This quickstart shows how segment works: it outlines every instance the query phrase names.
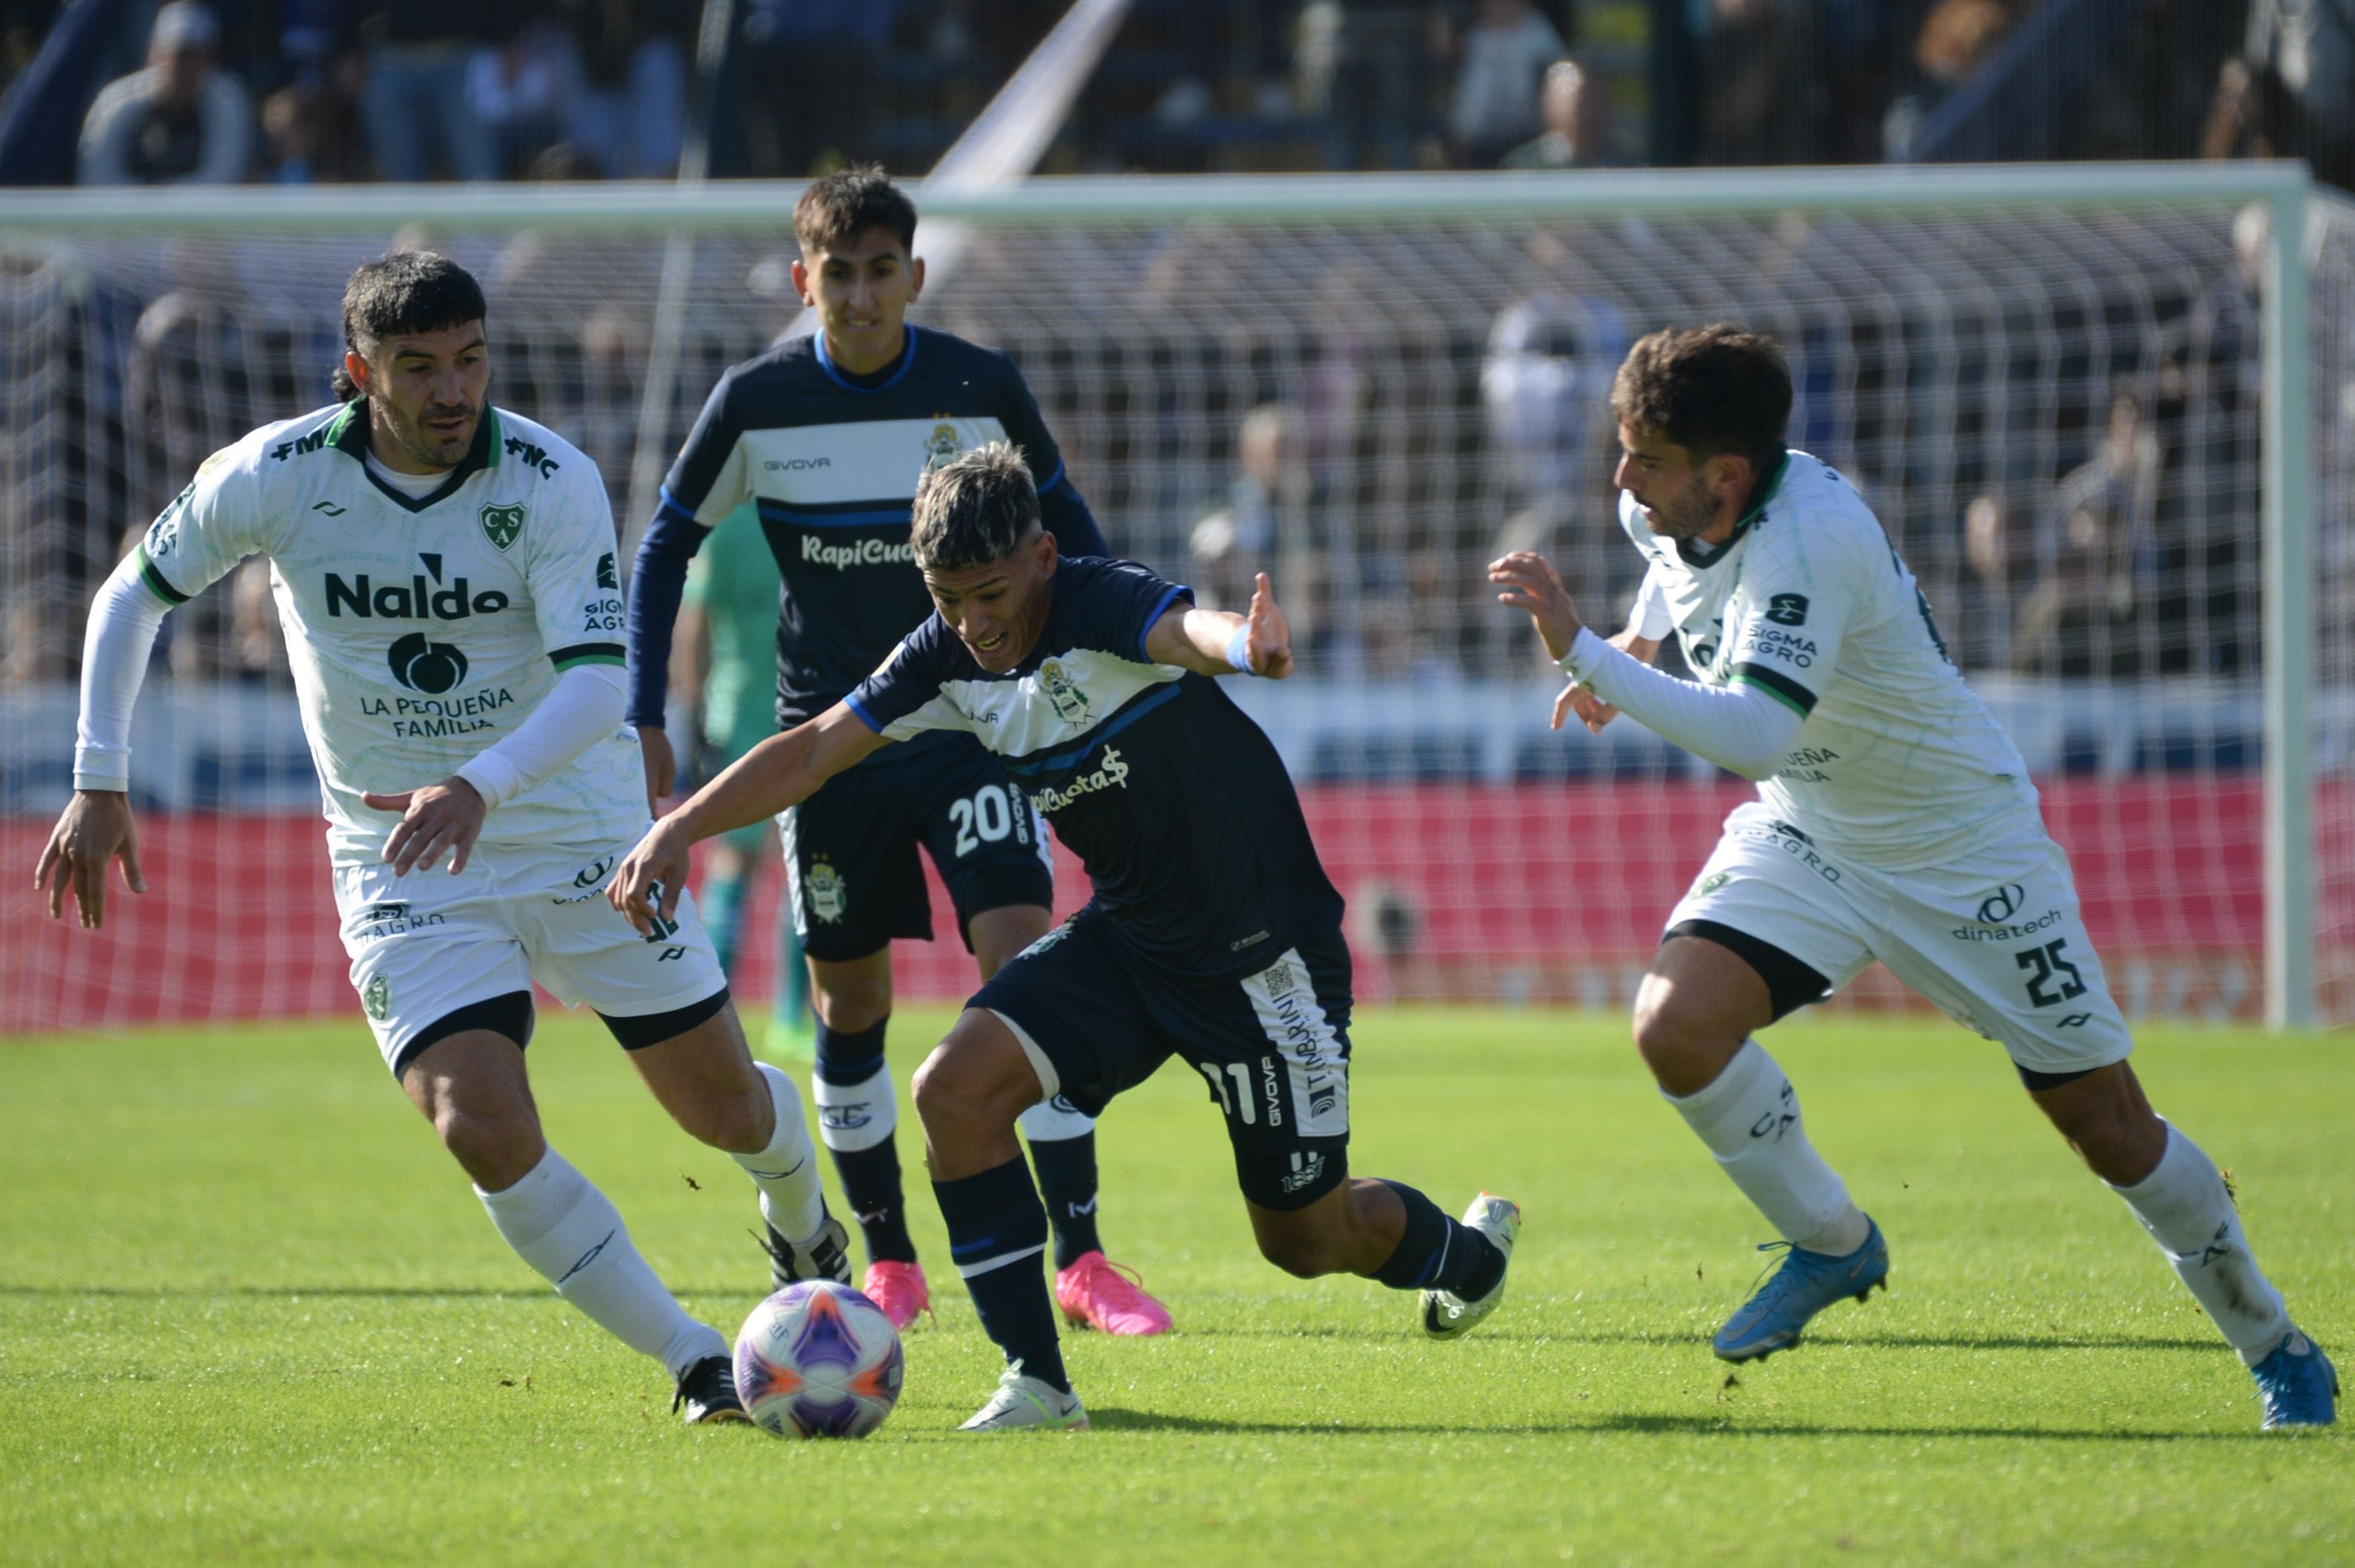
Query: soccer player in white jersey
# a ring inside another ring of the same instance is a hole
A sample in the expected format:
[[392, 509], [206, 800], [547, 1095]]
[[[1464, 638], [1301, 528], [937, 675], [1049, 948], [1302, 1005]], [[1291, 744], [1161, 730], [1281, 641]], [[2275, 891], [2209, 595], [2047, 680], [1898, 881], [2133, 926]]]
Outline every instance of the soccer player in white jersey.
[[490, 405], [485, 299], [474, 279], [444, 257], [412, 251], [360, 266], [346, 292], [342, 403], [256, 431], [210, 458], [99, 592], [86, 644], [75, 790], [36, 871], [55, 918], [70, 889], [85, 928], [101, 924], [109, 861], [144, 892], [128, 798], [130, 713], [163, 616], [256, 551], [269, 557], [307, 740], [322, 783], [334, 884], [352, 981], [388, 1066], [474, 1185], [495, 1227], [521, 1257], [602, 1328], [666, 1365], [688, 1423], [744, 1420], [722, 1334], [687, 1316], [645, 1262], [611, 1202], [544, 1140], [525, 1070], [534, 983], [598, 1011], [660, 1103], [690, 1135], [731, 1155], [757, 1187], [776, 1279], [848, 1275], [845, 1230], [826, 1214], [799, 1098], [788, 1076], [751, 1058], [711, 944], [682, 895], [676, 919], [643, 936], [601, 896], [605, 880], [649, 821], [639, 748], [626, 729], [615, 533], [602, 480], [589, 458], [547, 429]]
[[[1924, 599], [1871, 511], [1838, 472], [1783, 443], [1793, 394], [1785, 358], [1768, 337], [1720, 325], [1653, 333], [1634, 346], [1614, 381], [1622, 526], [1649, 563], [1632, 624], [1608, 642], [1585, 624], [1545, 558], [1516, 551], [1490, 566], [1501, 603], [1526, 611], [1572, 684], [1555, 706], [1597, 731], [1619, 713], [1759, 785], [1759, 800], [1736, 808], [1701, 873], [1676, 910], [1635, 1005], [1634, 1040], [1665, 1095], [1790, 1247], [1781, 1266], [1714, 1337], [1716, 1355], [1739, 1363], [1795, 1345], [1812, 1316], [1845, 1296], [1862, 1300], [1889, 1273], [1884, 1238], [1808, 1141], [1795, 1091], [1753, 1033], [1800, 1006], [1825, 998], [1875, 958], [1965, 1026], [2004, 1044], [2037, 1106], [2135, 1214], [2255, 1377], [2266, 1427], [2328, 1424], [2335, 1418], [2336, 1375], [2257, 1265], [2218, 1168], [2186, 1134], [2154, 1114], [2126, 1061], [2132, 1042], [2085, 931], [2066, 857], [2046, 833], [2020, 755], [1948, 659]], [[1698, 683], [1648, 667], [1659, 644], [1675, 635]]]

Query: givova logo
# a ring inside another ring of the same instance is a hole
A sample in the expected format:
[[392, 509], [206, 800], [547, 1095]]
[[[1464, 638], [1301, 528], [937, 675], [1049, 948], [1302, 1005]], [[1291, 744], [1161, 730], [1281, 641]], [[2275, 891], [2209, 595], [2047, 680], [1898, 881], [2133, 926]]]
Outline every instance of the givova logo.
[[466, 656], [455, 645], [431, 642], [422, 632], [410, 634], [397, 640], [389, 650], [388, 661], [395, 679], [405, 688], [432, 695], [450, 691], [464, 681], [469, 669]]

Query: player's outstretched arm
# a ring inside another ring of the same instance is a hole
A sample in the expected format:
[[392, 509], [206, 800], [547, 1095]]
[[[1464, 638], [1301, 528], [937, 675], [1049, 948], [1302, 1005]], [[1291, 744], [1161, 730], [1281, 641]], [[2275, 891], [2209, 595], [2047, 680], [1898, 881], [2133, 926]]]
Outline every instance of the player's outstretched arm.
[[1529, 613], [1550, 657], [1559, 662], [1567, 653], [1584, 625], [1554, 567], [1546, 557], [1532, 551], [1514, 551], [1492, 562], [1487, 570], [1490, 581], [1505, 591], [1497, 594], [1498, 603]]
[[1248, 615], [1204, 610], [1187, 604], [1172, 604], [1147, 631], [1144, 646], [1150, 659], [1209, 676], [1241, 673], [1283, 679], [1294, 671], [1287, 620], [1276, 603], [1269, 576], [1259, 573]]
[[643, 932], [652, 932], [655, 918], [671, 919], [688, 870], [690, 847], [697, 841], [762, 821], [805, 800], [831, 778], [890, 742], [861, 721], [847, 704], [838, 702], [812, 720], [761, 742], [651, 828], [613, 875], [606, 889], [607, 901]]
[[96, 930], [102, 926], [105, 911], [106, 874], [110, 860], [121, 859], [124, 882], [133, 892], [144, 894], [146, 887], [138, 859], [134, 823], [126, 791], [77, 790], [52, 832], [37, 865], [35, 887], [47, 892], [49, 917], [61, 918], [65, 895], [70, 887], [82, 929]]
[[[1593, 734], [1599, 732], [1622, 711], [1588, 687], [1572, 681], [1557, 697], [1552, 713], [1551, 729], [1561, 731], [1567, 718], [1573, 715]], [[1653, 663], [1661, 640], [1644, 637], [1636, 627], [1631, 625], [1606, 641], [1646, 665]]]

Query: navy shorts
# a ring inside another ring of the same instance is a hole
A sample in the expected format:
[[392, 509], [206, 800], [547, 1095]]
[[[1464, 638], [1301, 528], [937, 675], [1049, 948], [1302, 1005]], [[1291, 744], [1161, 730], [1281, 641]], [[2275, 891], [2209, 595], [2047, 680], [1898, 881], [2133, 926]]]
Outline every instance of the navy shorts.
[[1110, 918], [1090, 905], [1010, 961], [967, 1004], [992, 1011], [1014, 1027], [1050, 1096], [1060, 1093], [1083, 1113], [1099, 1115], [1111, 1097], [1145, 1081], [1173, 1053], [1196, 1068], [1225, 1120], [1242, 1193], [1252, 1204], [1277, 1211], [1304, 1208], [1337, 1186], [1347, 1174], [1351, 963], [1346, 942], [1337, 929], [1302, 938], [1254, 974], [1212, 979], [1174, 975], [1135, 955], [1109, 927]]
[[808, 957], [844, 962], [867, 957], [897, 938], [932, 938], [930, 898], [916, 851], [920, 842], [943, 875], [969, 951], [971, 920], [979, 912], [1014, 905], [1052, 905], [1051, 852], [1038, 816], [996, 758], [969, 735], [928, 734], [879, 751], [779, 817], [794, 926]]

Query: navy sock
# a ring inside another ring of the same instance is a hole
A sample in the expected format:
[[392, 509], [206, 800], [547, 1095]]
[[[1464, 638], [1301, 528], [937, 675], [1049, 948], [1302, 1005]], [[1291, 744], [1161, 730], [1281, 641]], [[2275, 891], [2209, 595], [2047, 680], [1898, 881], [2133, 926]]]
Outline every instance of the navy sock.
[[1019, 1157], [970, 1178], [932, 1183], [949, 1234], [951, 1250], [987, 1337], [999, 1347], [1009, 1362], [1019, 1360], [1025, 1372], [1067, 1392], [1070, 1385], [1060, 1355], [1051, 1301], [1042, 1271], [1035, 1260], [1048, 1243], [1048, 1223], [1028, 1168]]
[[[890, 1121], [897, 1119], [888, 1081], [880, 1082], [881, 1108], [870, 1103], [862, 1113], [866, 1128], [836, 1126], [828, 1115], [847, 1115], [851, 1107], [829, 1104], [828, 1087], [853, 1089], [870, 1083], [883, 1066], [888, 1016], [865, 1029], [838, 1032], [821, 1021], [816, 1024], [815, 1046], [816, 1089], [822, 1129], [847, 1204], [858, 1221], [869, 1261], [916, 1262], [916, 1253], [907, 1226], [902, 1180]], [[877, 1117], [889, 1117], [880, 1136], [871, 1131]], [[837, 1141], [864, 1142], [864, 1147], [837, 1147]]]
[[1467, 1300], [1478, 1299], [1495, 1287], [1506, 1266], [1505, 1255], [1485, 1236], [1444, 1214], [1422, 1192], [1401, 1183], [1385, 1181], [1405, 1207], [1406, 1227], [1398, 1248], [1373, 1277], [1394, 1289], [1442, 1288]]
[[1097, 1228], [1097, 1170], [1093, 1131], [1068, 1139], [1029, 1141], [1030, 1156], [1053, 1232], [1055, 1266], [1059, 1271], [1069, 1267], [1086, 1253], [1102, 1251]]

